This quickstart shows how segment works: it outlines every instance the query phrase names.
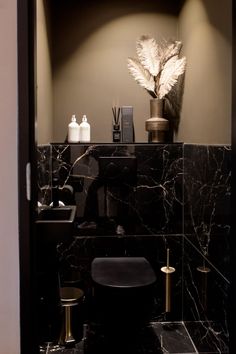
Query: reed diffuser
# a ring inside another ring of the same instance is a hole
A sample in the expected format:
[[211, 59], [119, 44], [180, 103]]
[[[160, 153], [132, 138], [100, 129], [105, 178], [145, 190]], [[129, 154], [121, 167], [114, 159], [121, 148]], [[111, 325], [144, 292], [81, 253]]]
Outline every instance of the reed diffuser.
[[120, 107], [113, 106], [112, 108], [113, 118], [113, 133], [112, 131], [113, 142], [121, 142], [121, 138], [120, 121]]

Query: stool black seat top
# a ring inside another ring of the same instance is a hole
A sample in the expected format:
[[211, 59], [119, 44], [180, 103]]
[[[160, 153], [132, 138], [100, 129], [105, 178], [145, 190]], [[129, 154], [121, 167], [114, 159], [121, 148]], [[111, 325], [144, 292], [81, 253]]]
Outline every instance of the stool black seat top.
[[102, 286], [114, 288], [134, 288], [150, 286], [156, 282], [156, 276], [150, 264], [145, 257], [98, 257], [93, 260], [91, 268], [91, 275], [94, 282]]
[[72, 303], [76, 302], [81, 298], [82, 298], [84, 294], [83, 290], [77, 288], [71, 287], [61, 287], [60, 290], [60, 294], [61, 302], [64, 303]]

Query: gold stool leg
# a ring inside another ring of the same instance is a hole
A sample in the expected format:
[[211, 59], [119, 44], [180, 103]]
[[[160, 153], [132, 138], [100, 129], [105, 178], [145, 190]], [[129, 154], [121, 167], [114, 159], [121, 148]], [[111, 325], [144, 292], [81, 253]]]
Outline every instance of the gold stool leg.
[[67, 344], [75, 342], [75, 340], [72, 334], [71, 323], [71, 306], [65, 306], [65, 343]]
[[76, 340], [73, 335], [72, 330], [72, 307], [79, 305], [79, 301], [83, 298], [84, 294], [84, 292], [80, 289], [75, 288], [71, 287], [62, 287], [60, 290], [61, 300], [61, 304], [64, 309], [64, 320], [61, 332], [59, 343], [61, 345], [68, 345], [72, 344], [76, 342]]
[[75, 338], [73, 336], [72, 332], [71, 313], [71, 308], [73, 305], [72, 306], [67, 304], [67, 305], [62, 306], [64, 307], [64, 324], [61, 333], [59, 343], [61, 345], [67, 345], [71, 344], [75, 342]]

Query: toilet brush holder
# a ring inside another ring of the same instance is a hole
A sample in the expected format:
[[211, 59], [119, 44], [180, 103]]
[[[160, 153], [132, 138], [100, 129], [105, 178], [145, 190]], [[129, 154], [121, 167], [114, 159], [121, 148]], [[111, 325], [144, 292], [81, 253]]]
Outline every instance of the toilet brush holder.
[[164, 274], [165, 272], [165, 312], [170, 312], [171, 310], [171, 274], [175, 272], [175, 268], [170, 266], [169, 265], [169, 249], [167, 249], [167, 265], [161, 268], [161, 270]]

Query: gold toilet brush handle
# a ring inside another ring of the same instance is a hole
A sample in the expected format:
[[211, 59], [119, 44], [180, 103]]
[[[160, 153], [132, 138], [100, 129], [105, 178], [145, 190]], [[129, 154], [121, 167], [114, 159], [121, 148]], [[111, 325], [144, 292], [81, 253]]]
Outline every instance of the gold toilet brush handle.
[[161, 271], [165, 273], [166, 274], [165, 283], [165, 312], [170, 312], [171, 310], [171, 274], [175, 272], [175, 268], [169, 266], [169, 247], [167, 250], [167, 264], [166, 266], [161, 268]]

